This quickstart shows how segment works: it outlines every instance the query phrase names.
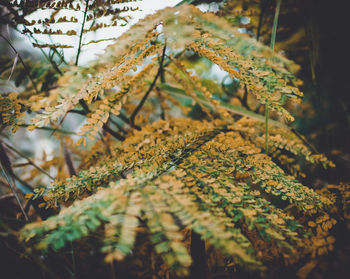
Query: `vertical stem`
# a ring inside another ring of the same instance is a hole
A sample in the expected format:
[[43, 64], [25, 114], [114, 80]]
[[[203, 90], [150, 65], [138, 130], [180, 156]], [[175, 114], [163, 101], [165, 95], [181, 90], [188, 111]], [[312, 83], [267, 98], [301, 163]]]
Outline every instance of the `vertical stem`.
[[[274, 49], [276, 39], [276, 35], [278, 22], [279, 13], [282, 0], [277, 0], [277, 2], [274, 19], [273, 23], [273, 27], [272, 31], [270, 47], [273, 51]], [[269, 111], [269, 104], [265, 104], [265, 153], [268, 154], [268, 129]]]
[[261, 30], [264, 16], [265, 9], [265, 5], [264, 0], [260, 0], [260, 8], [259, 21], [257, 29], [256, 39], [259, 40], [261, 34]]
[[78, 61], [81, 50], [81, 44], [84, 31], [84, 27], [86, 19], [88, 8], [88, 6], [89, 0], [86, 0], [85, 3], [86, 6], [85, 7], [83, 18], [83, 20], [80, 34], [79, 39], [78, 49], [76, 58], [75, 65], [78, 65]]
[[274, 49], [275, 44], [276, 36], [278, 21], [279, 13], [282, 0], [277, 0], [277, 3], [275, 13], [273, 24], [271, 39], [270, 47], [273, 51]]

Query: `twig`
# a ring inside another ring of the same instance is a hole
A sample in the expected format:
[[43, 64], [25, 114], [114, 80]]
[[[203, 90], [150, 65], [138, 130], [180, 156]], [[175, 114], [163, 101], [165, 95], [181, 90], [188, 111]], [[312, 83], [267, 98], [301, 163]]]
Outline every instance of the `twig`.
[[[76, 135], [76, 133], [71, 131], [61, 130], [63, 129], [57, 129], [50, 127], [45, 126], [41, 127], [35, 127], [35, 129], [50, 131], [60, 132], [61, 133], [65, 134]], [[21, 124], [17, 126], [23, 127], [27, 127], [31, 125], [25, 124]]]
[[65, 119], [68, 114], [68, 110], [60, 121], [58, 125], [53, 129], [51, 135], [50, 133], [50, 137], [53, 136], [53, 135], [63, 123]]
[[82, 115], [86, 116], [84, 115], [86, 115], [85, 111], [82, 110], [72, 109], [68, 111], [70, 113], [74, 113]]
[[127, 130], [126, 132], [121, 125], [117, 122], [117, 121], [113, 120], [110, 116], [109, 121], [117, 127], [123, 134], [127, 134]]
[[54, 128], [54, 129], [50, 135], [51, 137], [54, 134], [63, 123], [69, 112], [79, 113], [80, 114], [85, 115], [89, 113], [90, 111], [87, 105], [83, 99], [79, 100], [80, 105], [83, 107], [84, 112], [77, 110], [70, 110], [66, 112], [60, 121], [56, 128]]
[[118, 116], [123, 122], [127, 124], [131, 127], [137, 130], [141, 130], [141, 128], [139, 126], [132, 123], [131, 122], [126, 116], [121, 113]]
[[29, 69], [28, 69], [19, 53], [17, 51], [9, 40], [4, 36], [0, 33], [0, 37], [4, 39], [11, 48], [16, 54], [18, 57], [18, 58], [22, 64], [27, 75], [31, 82], [36, 93], [39, 94], [39, 92], [37, 88], [37, 86], [35, 82], [31, 76], [30, 73]]
[[292, 128], [291, 127], [291, 131], [307, 146], [314, 152], [317, 154], [319, 154], [319, 153], [316, 148], [303, 137], [296, 129]]
[[[159, 88], [157, 87], [156, 86], [156, 91], [158, 96], [160, 100], [160, 104], [161, 114], [160, 116], [162, 120], [165, 120], [165, 110], [163, 106], [164, 103], [162, 102], [164, 101], [161, 93]], [[165, 80], [164, 78], [164, 81], [162, 81], [163, 84]]]
[[23, 153], [12, 146], [5, 142], [3, 142], [7, 148], [8, 148], [22, 157], [26, 159], [28, 163], [50, 178], [50, 179], [54, 180], [54, 178], [48, 173], [46, 171], [36, 164], [27, 156]]
[[80, 98], [79, 103], [82, 107], [86, 114], [90, 113], [90, 110], [88, 106], [84, 100], [82, 98], [81, 100]]
[[105, 124], [104, 126], [103, 124], [103, 130], [105, 130], [105, 131], [121, 141], [124, 141], [125, 139], [125, 137], [116, 132], [111, 129]]
[[68, 149], [64, 141], [64, 139], [62, 139], [64, 155], [65, 162], [67, 166], [70, 176], [77, 175], [74, 166], [73, 161], [70, 154]]
[[[0, 163], [2, 171], [3, 172], [6, 179], [10, 188], [14, 195], [21, 210], [26, 220], [28, 221], [29, 219], [22, 205], [14, 185], [15, 185], [14, 181], [13, 176], [11, 176], [12, 178], [12, 182], [11, 182], [6, 170], [6, 167], [6, 166], [3, 166], [3, 161], [2, 159]], [[6, 159], [8, 162], [9, 166], [7, 166], [8, 167], [10, 167], [10, 163], [7, 157], [5, 150], [0, 142], [0, 147], [2, 155], [3, 155], [3, 159]]]
[[261, 33], [262, 24], [264, 15], [265, 7], [265, 2], [266, 1], [262, 0], [260, 2], [260, 8], [259, 21], [257, 29], [257, 33], [256, 38], [258, 41]]
[[150, 93], [153, 89], [156, 83], [159, 76], [161, 75], [163, 66], [164, 58], [165, 58], [166, 44], [163, 49], [163, 50], [159, 67], [156, 75], [153, 80], [148, 90], [143, 97], [141, 101], [134, 111], [130, 117], [130, 122], [133, 126], [134, 125], [134, 121], [137, 114], [140, 110], [141, 109]]

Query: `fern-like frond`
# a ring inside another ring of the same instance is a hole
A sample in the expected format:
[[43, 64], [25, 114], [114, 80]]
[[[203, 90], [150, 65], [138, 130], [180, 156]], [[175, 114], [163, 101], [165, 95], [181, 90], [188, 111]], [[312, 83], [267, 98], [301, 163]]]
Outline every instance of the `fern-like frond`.
[[71, 241], [87, 236], [94, 231], [104, 231], [104, 245], [102, 249], [107, 255], [107, 260], [120, 260], [132, 252], [139, 225], [145, 225], [150, 234], [151, 242], [155, 250], [171, 268], [185, 274], [191, 262], [188, 251], [182, 243], [183, 236], [181, 232], [184, 228], [191, 229], [198, 234], [211, 245], [234, 259], [235, 263], [243, 265], [250, 269], [262, 269], [264, 260], [258, 252], [266, 248], [253, 246], [251, 242], [254, 237], [274, 244], [278, 252], [288, 262], [292, 261], [292, 255], [297, 251], [302, 255], [309, 252], [302, 244], [305, 238], [311, 233], [309, 229], [296, 221], [283, 207], [288, 204], [295, 205], [299, 213], [309, 219], [318, 218], [331, 206], [332, 201], [318, 194], [283, 171], [247, 137], [242, 136], [238, 128], [234, 129], [232, 123], [219, 120], [208, 122], [195, 121], [188, 119], [175, 119], [170, 121], [161, 121], [148, 125], [120, 144], [115, 144], [113, 160], [103, 162], [104, 168], [93, 167], [86, 171], [81, 171], [77, 177], [70, 178], [64, 183], [53, 185], [54, 188], [36, 193], [44, 196], [48, 206], [55, 206], [57, 202], [67, 198], [75, 199], [87, 188], [97, 193], [62, 210], [60, 214], [44, 222], [27, 225], [22, 232], [22, 237], [27, 241], [38, 241], [38, 248], [61, 248]]
[[[89, 120], [91, 124], [97, 120], [98, 125], [90, 129], [84, 128], [83, 135], [91, 134], [91, 138], [112, 114], [118, 115], [124, 103], [119, 100], [123, 96], [133, 95], [129, 82], [136, 84], [147, 77], [146, 73], [151, 73], [150, 58], [156, 60], [158, 55], [159, 67], [164, 74], [164, 79], [180, 85], [185, 92], [207, 112], [208, 117], [212, 117], [207, 105], [202, 105], [201, 98], [216, 110], [218, 103], [207, 88], [199, 82], [195, 74], [189, 72], [181, 60], [183, 51], [192, 51], [218, 65], [232, 77], [238, 78], [242, 86], [255, 95], [260, 103], [269, 105], [269, 107], [290, 120], [294, 119], [283, 107], [286, 100], [299, 98], [302, 94], [296, 86], [298, 82], [293, 75], [295, 64], [278, 54], [274, 53], [267, 47], [239, 32], [236, 28], [232, 28], [227, 22], [210, 14], [204, 14], [194, 7], [185, 5], [178, 8], [168, 8], [147, 17], [134, 26], [119, 39], [118, 43], [108, 47], [105, 53], [99, 60], [77, 74], [75, 69], [66, 73], [59, 81], [60, 87], [54, 93], [62, 99], [58, 102], [52, 103], [43, 114], [38, 115], [33, 121], [38, 126], [44, 125], [51, 120], [56, 121], [83, 101], [87, 103], [95, 118]], [[100, 99], [107, 104], [102, 105], [105, 109], [92, 105], [95, 99]], [[150, 89], [155, 89], [160, 83], [157, 79], [158, 75], [154, 74], [156, 79]], [[245, 115], [249, 116], [255, 113], [251, 112]], [[165, 54], [160, 53], [166, 48]], [[159, 63], [164, 60], [163, 64]]]
[[[4, 23], [9, 24], [23, 33], [28, 35], [32, 38], [33, 46], [39, 48], [62, 49], [72, 48], [76, 49], [75, 65], [77, 64], [81, 50], [84, 46], [101, 42], [116, 39], [112, 36], [98, 39], [98, 40], [91, 35], [99, 30], [111, 28], [118, 26], [125, 26], [131, 17], [127, 14], [139, 9], [130, 3], [136, 0], [66, 0], [62, 1], [56, 0], [45, 1], [9, 0], [5, 0], [0, 3], [0, 7], [4, 9]], [[70, 39], [68, 43], [61, 43], [60, 37], [66, 39]], [[40, 12], [40, 17], [36, 16]]]

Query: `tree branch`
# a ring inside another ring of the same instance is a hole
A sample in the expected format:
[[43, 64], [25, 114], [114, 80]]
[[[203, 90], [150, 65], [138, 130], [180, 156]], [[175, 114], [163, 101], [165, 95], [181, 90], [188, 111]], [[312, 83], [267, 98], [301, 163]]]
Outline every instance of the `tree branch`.
[[28, 163], [50, 178], [50, 179], [54, 180], [54, 178], [47, 172], [39, 166], [33, 162], [30, 158], [23, 153], [12, 146], [8, 144], [5, 142], [3, 142], [7, 148], [8, 148], [19, 155], [20, 156], [26, 159]]
[[[11, 165], [9, 158], [7, 156], [5, 149], [1, 143], [0, 144], [0, 152], [1, 150], [0, 163], [1, 169], [7, 181], [10, 188], [13, 193], [20, 208], [26, 220], [28, 221], [29, 219], [20, 200], [15, 188], [14, 174]], [[11, 179], [9, 177], [10, 175]]]
[[123, 122], [127, 124], [131, 127], [137, 130], [141, 130], [141, 128], [139, 126], [132, 123], [131, 122], [126, 116], [121, 113], [118, 116]]
[[163, 49], [163, 50], [159, 67], [157, 73], [152, 82], [148, 90], [143, 97], [141, 101], [134, 111], [130, 117], [130, 122], [133, 126], [134, 124], [135, 118], [137, 114], [141, 109], [150, 93], [153, 89], [157, 81], [163, 70], [163, 64], [165, 56], [166, 46], [166, 44]]
[[124, 141], [125, 139], [125, 137], [116, 132], [111, 129], [105, 124], [104, 126], [103, 124], [103, 130], [110, 134], [121, 141]]

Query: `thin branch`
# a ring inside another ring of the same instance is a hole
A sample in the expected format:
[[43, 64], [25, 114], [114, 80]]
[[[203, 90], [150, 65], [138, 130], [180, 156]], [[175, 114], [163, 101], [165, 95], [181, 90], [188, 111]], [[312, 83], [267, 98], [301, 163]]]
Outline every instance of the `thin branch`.
[[58, 125], [53, 129], [51, 135], [50, 133], [50, 137], [53, 136], [53, 135], [59, 128], [63, 123], [65, 119], [68, 114], [68, 112], [66, 112], [62, 119], [60, 121]]
[[103, 124], [103, 130], [110, 134], [121, 141], [124, 141], [125, 139], [125, 137], [116, 132], [111, 129], [105, 124], [104, 126]]
[[10, 182], [10, 180], [7, 174], [6, 173], [5, 169], [3, 167], [2, 163], [0, 163], [1, 167], [2, 170], [5, 176], [9, 186], [11, 189], [21, 210], [23, 215], [28, 222], [29, 219], [25, 211], [17, 193], [14, 187], [14, 181]]
[[123, 122], [127, 124], [131, 127], [137, 130], [141, 130], [141, 128], [139, 126], [132, 123], [131, 122], [126, 116], [121, 113], [118, 116]]
[[[0, 147], [2, 155], [1, 157], [2, 159], [0, 163], [2, 171], [6, 179], [11, 190], [15, 196], [15, 197], [20, 208], [26, 220], [28, 221], [29, 219], [22, 205], [17, 192], [16, 191], [15, 186], [15, 182], [13, 178], [13, 172], [11, 168], [11, 164], [8, 158], [5, 150], [2, 144], [0, 142]], [[9, 177], [8, 173], [8, 171], [10, 175], [12, 180], [12, 182]], [[3, 164], [7, 163], [6, 164], [6, 165]]]
[[[164, 102], [162, 95], [159, 88], [157, 86], [156, 88], [156, 92], [160, 101], [160, 105], [161, 113], [160, 118], [163, 120], [165, 120], [165, 110], [163, 106], [163, 102]], [[163, 83], [165, 82], [165, 78], [164, 81], [161, 82]]]
[[21, 56], [17, 51], [10, 41], [4, 36], [0, 33], [0, 37], [4, 39], [11, 48], [16, 54], [18, 57], [18, 58], [22, 64], [27, 75], [31, 82], [36, 93], [39, 94], [39, 92], [37, 88], [37, 86], [35, 82], [31, 76], [29, 69], [28, 69], [23, 60]]
[[[111, 118], [109, 118], [109, 121], [115, 125], [123, 134], [124, 134], [128, 133], [123, 129], [121, 125], [119, 125], [116, 121]], [[80, 110], [77, 110], [73, 109], [68, 111], [71, 113], [75, 113], [77, 114], [84, 115], [85, 117], [86, 113], [84, 109], [84, 111]]]
[[84, 112], [76, 110], [70, 110], [66, 112], [55, 129], [52, 132], [50, 136], [52, 136], [58, 129], [63, 123], [69, 112], [79, 113], [80, 114], [85, 115], [89, 113], [90, 111], [87, 105], [84, 100], [80, 99], [79, 102], [83, 108], [84, 110]]
[[86, 115], [85, 111], [81, 110], [74, 109], [67, 111], [70, 113], [74, 113], [78, 114], [86, 116], [84, 115]]
[[[53, 131], [65, 134], [76, 135], [76, 133], [71, 131], [68, 131], [60, 129], [56, 129], [51, 127], [44, 126], [42, 127], [35, 127], [35, 129], [43, 130], [48, 131]], [[23, 127], [27, 127], [31, 125], [25, 124], [21, 124], [17, 126]]]
[[84, 100], [82, 98], [81, 100], [80, 98], [79, 103], [82, 107], [85, 112], [85, 114], [91, 113], [90, 112], [90, 110], [88, 106]]
[[314, 152], [317, 154], [320, 154], [315, 147], [304, 138], [305, 137], [301, 135], [296, 129], [292, 128], [291, 127], [291, 131], [307, 146]]
[[143, 97], [141, 101], [134, 111], [130, 117], [130, 122], [133, 126], [134, 124], [135, 118], [137, 114], [141, 109], [150, 93], [153, 89], [156, 83], [158, 78], [161, 74], [162, 73], [164, 58], [165, 58], [166, 44], [163, 49], [163, 50], [159, 67], [157, 73], [152, 82], [148, 90]]
[[261, 30], [263, 22], [264, 15], [265, 9], [265, 2], [264, 0], [260, 0], [260, 8], [259, 21], [257, 29], [256, 39], [259, 40], [261, 34]]
[[75, 175], [76, 176], [77, 174], [75, 170], [72, 158], [68, 149], [63, 139], [62, 141], [63, 145], [64, 157], [66, 165], [70, 175], [71, 176]]
[[110, 116], [109, 121], [117, 127], [123, 134], [127, 134], [127, 132], [118, 122], [114, 120], [113, 120]]
[[14, 175], [14, 179], [21, 183], [23, 187], [24, 185], [25, 189], [26, 187], [28, 191], [33, 192], [34, 189], [33, 186], [32, 186], [26, 182], [24, 181], [15, 174]]
[[50, 178], [50, 179], [54, 180], [54, 178], [48, 173], [43, 169], [32, 161], [30, 158], [20, 151], [18, 150], [14, 147], [5, 142], [3, 142], [7, 148], [8, 148], [19, 155], [20, 156], [26, 159], [28, 163]]

